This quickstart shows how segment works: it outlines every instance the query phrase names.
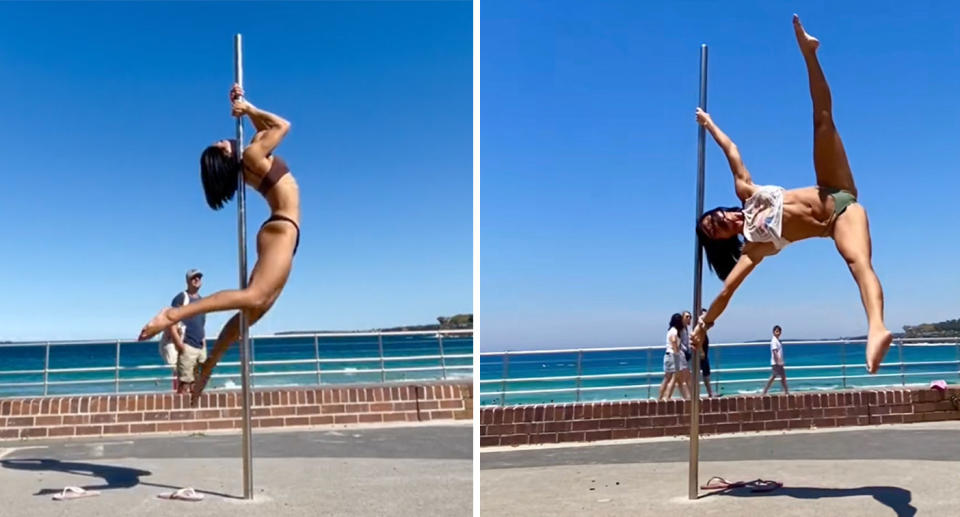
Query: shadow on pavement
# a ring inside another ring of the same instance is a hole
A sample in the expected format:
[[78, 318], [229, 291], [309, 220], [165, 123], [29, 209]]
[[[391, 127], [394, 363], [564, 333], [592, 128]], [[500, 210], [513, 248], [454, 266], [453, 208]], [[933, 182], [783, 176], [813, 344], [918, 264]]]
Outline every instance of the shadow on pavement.
[[812, 487], [790, 487], [784, 486], [768, 492], [754, 492], [748, 487], [732, 488], [710, 493], [700, 497], [702, 498], [716, 496], [753, 497], [772, 497], [785, 496], [800, 499], [815, 499], [841, 497], [848, 497], [869, 495], [879, 502], [895, 511], [898, 517], [914, 517], [918, 510], [910, 504], [912, 496], [910, 491], [902, 488], [886, 486], [871, 486], [840, 489]]
[[[66, 462], [55, 459], [43, 458], [18, 459], [0, 460], [0, 465], [9, 469], [32, 471], [53, 471], [104, 479], [104, 484], [91, 484], [80, 486], [85, 490], [103, 490], [131, 488], [141, 484], [150, 486], [174, 489], [183, 488], [175, 486], [140, 481], [141, 476], [150, 476], [152, 472], [128, 467], [79, 462]], [[35, 495], [47, 495], [61, 492], [62, 488], [42, 488]], [[236, 496], [196, 489], [197, 492], [229, 498], [239, 498]]]

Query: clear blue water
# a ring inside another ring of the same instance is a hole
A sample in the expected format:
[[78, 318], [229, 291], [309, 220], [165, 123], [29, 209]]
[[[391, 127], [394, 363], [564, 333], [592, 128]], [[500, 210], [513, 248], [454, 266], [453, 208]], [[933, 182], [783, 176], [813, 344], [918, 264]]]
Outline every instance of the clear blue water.
[[[50, 347], [49, 366], [51, 370], [78, 368], [104, 368], [108, 370], [91, 372], [51, 372], [47, 382], [68, 381], [93, 381], [88, 384], [49, 384], [46, 395], [169, 391], [172, 387], [172, 367], [165, 367], [159, 354], [157, 342], [131, 342], [121, 341], [119, 359], [120, 368], [155, 367], [159, 368], [120, 371], [118, 380], [114, 368], [117, 361], [117, 342], [74, 345], [54, 345]], [[305, 386], [359, 384], [416, 380], [434, 380], [443, 378], [443, 370], [380, 373], [378, 336], [362, 336], [320, 337], [317, 342], [321, 361], [319, 372], [315, 362], [303, 364], [253, 364], [252, 387]], [[26, 370], [43, 370], [47, 347], [26, 345], [6, 346], [0, 347], [0, 397], [45, 395], [43, 386], [9, 386], [9, 384], [40, 383], [44, 382], [43, 373], [9, 373]], [[408, 356], [440, 355], [439, 340], [432, 335], [383, 335], [384, 367], [398, 368], [441, 367], [441, 359], [390, 359]], [[316, 354], [313, 336], [303, 337], [268, 337], [251, 339], [253, 362], [314, 359]], [[209, 384], [210, 388], [237, 388], [240, 383], [240, 366], [224, 363], [239, 363], [239, 347], [233, 345], [220, 361]], [[473, 336], [443, 336], [443, 355], [473, 354]], [[472, 357], [445, 359], [446, 378], [472, 378], [472, 368], [449, 368], [473, 365]], [[213, 340], [207, 340], [208, 350], [212, 350]], [[256, 376], [273, 372], [280, 375]]]
[[[480, 388], [478, 398], [481, 405], [556, 403], [587, 401], [657, 398], [663, 376], [663, 348], [644, 350], [584, 352], [581, 366], [582, 375], [623, 374], [628, 376], [611, 379], [591, 379], [581, 381], [580, 388], [603, 388], [596, 390], [537, 393], [516, 393], [527, 390], [562, 389], [577, 388], [576, 380], [541, 381], [536, 378], [577, 376], [577, 352], [548, 354], [539, 353], [508, 356], [506, 376], [504, 376], [504, 355], [481, 355], [480, 360]], [[883, 363], [898, 363], [881, 367], [876, 376], [868, 376], [864, 365], [865, 345], [848, 343], [798, 344], [784, 343], [784, 356], [787, 369], [788, 386], [791, 391], [832, 390], [910, 384], [927, 384], [933, 380], [943, 379], [950, 383], [960, 382], [960, 342], [930, 344], [914, 343], [892, 346]], [[770, 376], [770, 354], [768, 344], [710, 348], [712, 374], [711, 381], [715, 394], [726, 395], [760, 393]], [[952, 364], [898, 366], [902, 356], [902, 362], [948, 362]], [[763, 368], [756, 372], [722, 372], [718, 369]], [[776, 394], [781, 390], [779, 378], [770, 390]], [[848, 379], [816, 379], [820, 377], [844, 376]], [[484, 383], [504, 378], [507, 382]], [[805, 365], [812, 369], [791, 370]], [[534, 379], [514, 382], [509, 379]], [[678, 388], [673, 397], [681, 396]]]

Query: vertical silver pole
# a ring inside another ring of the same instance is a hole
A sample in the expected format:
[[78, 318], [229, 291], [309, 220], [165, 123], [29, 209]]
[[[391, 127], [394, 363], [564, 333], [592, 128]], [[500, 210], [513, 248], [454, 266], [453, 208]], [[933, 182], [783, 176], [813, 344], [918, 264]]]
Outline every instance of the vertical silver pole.
[[[699, 423], [700, 410], [699, 397], [700, 393], [699, 378], [699, 371], [700, 353], [699, 348], [694, 348], [692, 356], [691, 373], [692, 385], [691, 396], [689, 472], [688, 487], [688, 499], [695, 501], [698, 497]], [[695, 223], [703, 213], [704, 197], [705, 143], [705, 130], [703, 126], [698, 126], [697, 197], [696, 216]], [[699, 239], [695, 237], [694, 295], [692, 317], [695, 323], [700, 314], [701, 306], [702, 254]], [[700, 55], [700, 90], [699, 107], [705, 111], [707, 106], [707, 62], [708, 50], [706, 44], [702, 44]]]
[[[250, 348], [248, 322], [242, 309], [239, 318], [241, 341], [240, 353], [241, 365], [242, 397], [242, 414], [243, 426], [242, 430], [243, 478], [243, 498], [249, 500], [253, 498], [252, 450], [251, 423], [251, 416], [250, 369], [249, 364]], [[239, 253], [239, 272], [240, 288], [244, 290], [247, 286], [246, 218], [245, 220], [245, 184], [242, 166], [238, 175], [238, 231]], [[242, 87], [243, 82], [242, 61], [242, 39], [241, 34], [235, 34], [235, 48], [235, 82]], [[237, 159], [242, 161], [243, 145], [243, 124], [242, 117], [236, 117], [236, 142], [235, 151], [237, 155]]]

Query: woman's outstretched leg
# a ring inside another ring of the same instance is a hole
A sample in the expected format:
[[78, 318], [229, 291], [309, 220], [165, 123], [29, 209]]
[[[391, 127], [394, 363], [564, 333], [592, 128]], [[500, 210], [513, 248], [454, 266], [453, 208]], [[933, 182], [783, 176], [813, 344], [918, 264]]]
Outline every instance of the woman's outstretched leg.
[[142, 341], [151, 338], [166, 328], [182, 320], [200, 314], [229, 310], [265, 311], [278, 297], [286, 282], [292, 267], [292, 258], [295, 245], [295, 232], [289, 231], [291, 224], [273, 224], [265, 225], [258, 233], [258, 259], [251, 274], [249, 286], [245, 289], [220, 291], [197, 301], [178, 307], [165, 307], [149, 322], [142, 329], [138, 339]]
[[[284, 225], [267, 225], [258, 234], [258, 259], [251, 273], [248, 289], [258, 293], [267, 293], [264, 298], [257, 294], [255, 306], [244, 310], [248, 320], [248, 326], [252, 326], [272, 307], [279, 297], [288, 279], [292, 266], [292, 258], [295, 242], [288, 233], [276, 230]], [[215, 343], [214, 348], [204, 365], [194, 384], [191, 402], [194, 406], [208, 382], [214, 368], [231, 344], [237, 342], [240, 336], [239, 314], [232, 317], [223, 328]]]
[[251, 287], [241, 290], [226, 290], [218, 292], [194, 302], [178, 307], [167, 307], [163, 309], [143, 327], [138, 339], [142, 341], [149, 339], [165, 329], [181, 321], [199, 314], [229, 310], [252, 309], [262, 304], [268, 295], [260, 289], [255, 289]]
[[892, 343], [892, 334], [885, 326], [883, 319], [883, 294], [881, 285], [872, 267], [872, 254], [868, 218], [862, 205], [856, 203], [849, 206], [843, 214], [836, 219], [833, 236], [837, 249], [846, 262], [859, 288], [869, 327], [868, 340], [866, 351], [866, 363], [869, 373], [875, 373]]
[[847, 190], [856, 197], [857, 191], [842, 141], [832, 119], [832, 100], [830, 90], [816, 55], [819, 45], [819, 41], [805, 32], [798, 17], [794, 15], [793, 22], [797, 40], [805, 61], [808, 73], [809, 86], [813, 105], [814, 133], [814, 163], [818, 186]]

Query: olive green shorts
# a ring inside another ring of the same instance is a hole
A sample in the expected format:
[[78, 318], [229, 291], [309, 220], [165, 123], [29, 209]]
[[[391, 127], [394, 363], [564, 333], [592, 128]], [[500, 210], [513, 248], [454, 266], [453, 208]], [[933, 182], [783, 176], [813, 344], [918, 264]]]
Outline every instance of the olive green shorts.
[[857, 202], [857, 197], [845, 189], [828, 188], [823, 189], [834, 199], [835, 206], [834, 211], [829, 220], [827, 226], [826, 234], [831, 236], [836, 219], [851, 205]]
[[852, 204], [857, 202], [856, 196], [846, 190], [840, 189], [826, 189], [834, 199], [835, 204], [834, 213], [834, 218], [838, 217]]

